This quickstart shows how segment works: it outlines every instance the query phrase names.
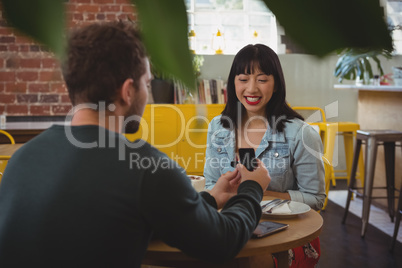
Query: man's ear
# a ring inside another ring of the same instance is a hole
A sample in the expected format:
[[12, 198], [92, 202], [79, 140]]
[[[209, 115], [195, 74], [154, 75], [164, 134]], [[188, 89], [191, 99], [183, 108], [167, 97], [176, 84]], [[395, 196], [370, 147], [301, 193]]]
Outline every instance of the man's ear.
[[135, 91], [133, 87], [133, 79], [130, 78], [125, 80], [121, 88], [121, 92], [120, 93], [121, 97], [121, 101], [126, 105], [131, 105], [132, 102], [134, 98], [134, 93]]

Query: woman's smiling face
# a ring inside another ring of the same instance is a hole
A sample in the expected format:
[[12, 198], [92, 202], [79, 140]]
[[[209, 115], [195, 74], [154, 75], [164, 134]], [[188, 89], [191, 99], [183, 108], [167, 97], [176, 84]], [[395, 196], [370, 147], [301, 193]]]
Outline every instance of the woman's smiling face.
[[244, 106], [247, 112], [249, 118], [252, 116], [261, 116], [265, 117], [265, 109], [274, 92], [274, 75], [267, 75], [258, 69], [256, 69], [250, 74], [243, 73], [235, 76], [235, 87], [236, 95], [238, 99]]

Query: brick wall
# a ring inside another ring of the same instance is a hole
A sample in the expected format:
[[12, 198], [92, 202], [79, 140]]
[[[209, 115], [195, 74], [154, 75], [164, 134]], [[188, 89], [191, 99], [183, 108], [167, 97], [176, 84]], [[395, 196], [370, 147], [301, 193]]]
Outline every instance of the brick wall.
[[[1, 4], [0, 7], [0, 114], [4, 114], [16, 116], [41, 116], [64, 115], [71, 109], [71, 105], [68, 95], [61, 73], [59, 61], [43, 46], [35, 42], [31, 39], [19, 33], [14, 29], [8, 26], [3, 14]], [[129, 0], [70, 0], [66, 2], [66, 16], [67, 28], [78, 27], [94, 22], [111, 21], [121, 19], [126, 21], [128, 17], [132, 20], [136, 21], [135, 9]]]

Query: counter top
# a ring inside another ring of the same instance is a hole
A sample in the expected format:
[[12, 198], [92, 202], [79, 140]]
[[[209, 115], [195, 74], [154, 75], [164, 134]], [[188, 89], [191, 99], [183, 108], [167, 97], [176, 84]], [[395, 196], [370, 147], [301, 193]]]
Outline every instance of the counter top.
[[[67, 125], [71, 123], [67, 121], [47, 121], [45, 122], [7, 122], [5, 128], [2, 129], [6, 131], [14, 138], [16, 143], [24, 143], [28, 141], [42, 132], [47, 129], [54, 124], [61, 125]], [[0, 135], [0, 144], [5, 143], [10, 143], [7, 137], [3, 135]]]
[[345, 89], [360, 90], [369, 91], [388, 92], [402, 92], [402, 86], [390, 85], [383, 85], [379, 86], [369, 85], [360, 85], [360, 86], [348, 84], [335, 84], [334, 87], [336, 89]]
[[3, 129], [7, 131], [10, 130], [44, 130], [50, 127], [51, 125], [55, 124], [62, 125], [69, 124], [68, 122], [62, 121], [49, 121], [45, 122], [7, 122], [5, 128]]

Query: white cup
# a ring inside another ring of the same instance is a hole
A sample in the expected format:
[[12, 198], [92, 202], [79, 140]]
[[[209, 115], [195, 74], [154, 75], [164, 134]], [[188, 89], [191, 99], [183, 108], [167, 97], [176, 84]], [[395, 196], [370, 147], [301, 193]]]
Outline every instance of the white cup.
[[194, 188], [197, 192], [203, 191], [204, 190], [206, 181], [205, 182], [205, 177], [196, 175], [188, 175], [188, 176], [191, 181], [191, 183]]

